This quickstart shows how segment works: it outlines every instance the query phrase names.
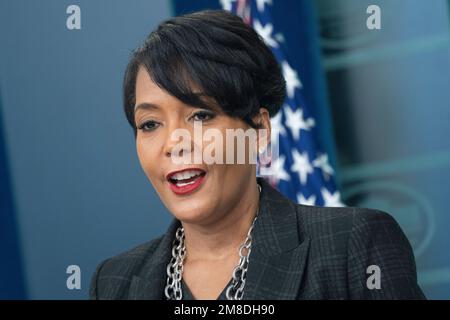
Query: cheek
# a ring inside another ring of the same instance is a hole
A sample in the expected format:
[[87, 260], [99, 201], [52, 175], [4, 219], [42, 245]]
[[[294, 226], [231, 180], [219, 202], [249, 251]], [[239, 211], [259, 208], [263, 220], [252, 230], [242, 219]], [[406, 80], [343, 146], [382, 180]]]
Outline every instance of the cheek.
[[155, 166], [151, 164], [154, 164], [156, 159], [154, 158], [156, 157], [155, 148], [152, 148], [150, 144], [138, 138], [136, 141], [136, 146], [138, 158], [140, 162], [142, 168], [148, 177], [148, 178], [152, 178], [155, 174], [154, 170]]

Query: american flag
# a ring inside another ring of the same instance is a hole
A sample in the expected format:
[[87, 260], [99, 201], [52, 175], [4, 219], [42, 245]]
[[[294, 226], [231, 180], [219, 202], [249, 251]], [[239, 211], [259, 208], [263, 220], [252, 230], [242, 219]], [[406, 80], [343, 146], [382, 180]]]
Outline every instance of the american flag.
[[[328, 154], [320, 148], [318, 140], [318, 130], [316, 121], [312, 116], [311, 107], [305, 101], [302, 82], [298, 73], [287, 58], [286, 50], [287, 46], [282, 33], [278, 32], [271, 19], [272, 0], [221, 0], [222, 7], [242, 17], [244, 21], [252, 26], [270, 48], [280, 65], [286, 82], [287, 97], [279, 113], [271, 119], [273, 133], [272, 138], [272, 149], [276, 149], [270, 167], [268, 179], [278, 190], [291, 199], [301, 204], [323, 206], [343, 206], [340, 198], [340, 194], [336, 187], [334, 175], [335, 171], [330, 164]], [[264, 168], [260, 167], [258, 175], [264, 175]]]

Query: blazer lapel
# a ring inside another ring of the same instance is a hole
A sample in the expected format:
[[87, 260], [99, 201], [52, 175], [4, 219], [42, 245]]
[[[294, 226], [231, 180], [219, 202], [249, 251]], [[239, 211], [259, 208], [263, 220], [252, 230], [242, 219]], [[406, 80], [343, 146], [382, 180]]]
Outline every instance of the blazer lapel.
[[297, 299], [309, 250], [310, 239], [306, 237], [301, 237], [298, 231], [299, 225], [295, 204], [289, 201], [263, 179], [257, 178], [262, 187], [259, 214], [254, 227], [252, 248], [243, 299], [249, 300], [284, 299], [288, 300]]

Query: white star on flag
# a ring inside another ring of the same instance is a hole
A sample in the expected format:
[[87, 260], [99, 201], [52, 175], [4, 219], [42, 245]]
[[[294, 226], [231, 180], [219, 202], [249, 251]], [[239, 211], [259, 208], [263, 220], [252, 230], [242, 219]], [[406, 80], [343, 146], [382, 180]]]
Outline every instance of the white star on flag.
[[270, 6], [272, 4], [272, 0], [256, 0], [257, 8], [259, 12], [265, 11], [264, 10], [264, 8], [265, 4], [269, 4]]
[[270, 169], [271, 169], [277, 181], [283, 180], [288, 181], [290, 180], [290, 175], [286, 172], [284, 168], [285, 158], [283, 155], [281, 155], [275, 159], [274, 160], [272, 165]]
[[332, 194], [325, 188], [321, 188], [321, 191], [324, 203], [324, 206], [331, 207], [342, 207], [344, 206], [340, 200], [340, 193], [337, 191], [336, 191]]
[[284, 109], [286, 113], [286, 125], [290, 128], [293, 135], [294, 139], [299, 140], [300, 136], [300, 132], [303, 128], [303, 130], [309, 130], [316, 124], [313, 118], [304, 119], [303, 115], [303, 111], [300, 107], [294, 111], [287, 105], [285, 105]]
[[272, 47], [276, 48], [278, 47], [278, 43], [276, 41], [272, 36], [273, 26], [270, 22], [264, 26], [258, 21], [260, 20], [255, 20], [253, 26], [255, 30], [263, 39], [266, 44]]
[[328, 180], [330, 176], [334, 174], [334, 170], [333, 169], [330, 165], [328, 161], [328, 155], [326, 154], [322, 154], [319, 156], [312, 162], [313, 166], [321, 169], [323, 173], [325, 178]]
[[289, 65], [287, 61], [283, 61], [282, 64], [282, 70], [286, 83], [286, 88], [288, 95], [289, 99], [290, 98], [294, 97], [295, 89], [296, 88], [302, 88], [302, 84], [300, 80], [296, 71]]
[[300, 181], [303, 185], [305, 185], [307, 181], [307, 175], [313, 173], [313, 169], [314, 170], [309, 161], [308, 155], [306, 151], [302, 153], [299, 153], [295, 148], [292, 153], [294, 159], [294, 163], [291, 168], [291, 170], [298, 173]]
[[224, 10], [231, 11], [232, 9], [232, 3], [236, 1], [237, 0], [220, 0], [221, 5]]
[[297, 200], [299, 204], [313, 206], [315, 205], [316, 196], [314, 195], [309, 196], [311, 197], [305, 198], [302, 193], [298, 193], [297, 196]]

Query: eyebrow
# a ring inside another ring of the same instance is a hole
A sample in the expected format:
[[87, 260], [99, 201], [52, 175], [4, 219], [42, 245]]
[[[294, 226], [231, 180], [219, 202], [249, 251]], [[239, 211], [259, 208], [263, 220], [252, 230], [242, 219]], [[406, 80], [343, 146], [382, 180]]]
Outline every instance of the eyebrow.
[[134, 110], [135, 112], [139, 109], [147, 110], [154, 109], [159, 109], [161, 108], [157, 105], [152, 103], [144, 102], [136, 106], [135, 106]]

